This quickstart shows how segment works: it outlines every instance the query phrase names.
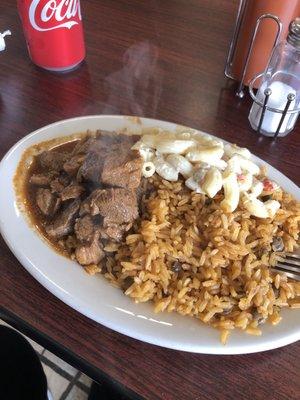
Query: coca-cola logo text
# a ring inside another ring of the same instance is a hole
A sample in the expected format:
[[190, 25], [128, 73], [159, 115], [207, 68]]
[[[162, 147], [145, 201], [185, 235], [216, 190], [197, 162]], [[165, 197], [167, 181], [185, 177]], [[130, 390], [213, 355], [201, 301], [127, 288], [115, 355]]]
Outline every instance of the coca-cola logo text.
[[63, 28], [71, 29], [73, 26], [79, 24], [78, 19], [81, 20], [82, 19], [81, 15], [80, 2], [79, 0], [50, 0], [45, 3], [43, 0], [33, 0], [29, 8], [29, 18], [30, 22], [34, 29], [41, 31], [48, 31], [56, 29]]

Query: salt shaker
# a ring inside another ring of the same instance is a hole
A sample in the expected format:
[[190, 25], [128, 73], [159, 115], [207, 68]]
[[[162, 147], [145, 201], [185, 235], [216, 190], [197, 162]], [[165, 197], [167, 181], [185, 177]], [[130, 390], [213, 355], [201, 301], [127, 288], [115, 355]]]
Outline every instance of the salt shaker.
[[262, 77], [261, 83], [256, 95], [256, 102], [254, 102], [250, 111], [249, 118], [250, 123], [253, 129], [257, 130], [265, 136], [286, 136], [293, 128], [299, 115], [300, 93], [300, 18], [296, 18], [289, 26], [289, 32], [286, 40], [278, 44], [274, 49], [268, 65]]

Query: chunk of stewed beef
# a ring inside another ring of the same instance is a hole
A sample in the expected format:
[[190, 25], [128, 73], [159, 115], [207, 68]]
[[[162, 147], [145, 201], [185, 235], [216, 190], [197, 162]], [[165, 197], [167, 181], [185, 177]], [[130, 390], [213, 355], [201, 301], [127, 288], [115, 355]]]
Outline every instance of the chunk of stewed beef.
[[45, 187], [49, 186], [50, 183], [53, 178], [53, 175], [48, 173], [37, 173], [39, 174], [34, 174], [30, 177], [29, 182], [31, 184], [36, 186]]
[[116, 225], [118, 224], [111, 224], [106, 227], [102, 227], [100, 230], [101, 238], [103, 239], [107, 239], [119, 242], [121, 241], [126, 231], [128, 231], [132, 225], [132, 223], [127, 223], [129, 224]]
[[73, 226], [80, 207], [80, 199], [76, 199], [71, 203], [59, 214], [55, 218], [52, 224], [51, 224], [46, 227], [46, 231], [50, 237], [55, 239], [59, 239], [73, 232], [74, 226]]
[[72, 152], [72, 156], [80, 155], [84, 155], [87, 154], [90, 149], [93, 149], [95, 140], [96, 140], [95, 138], [87, 136], [78, 141], [75, 146]]
[[81, 167], [79, 168], [77, 176], [77, 180], [81, 183], [82, 179], [86, 181], [91, 181], [97, 183], [99, 182], [99, 178], [103, 167], [104, 157], [104, 155], [99, 152], [90, 152], [86, 157]]
[[131, 148], [134, 143], [139, 140], [139, 136], [128, 136], [122, 135], [115, 133], [103, 131], [99, 131], [92, 137], [88, 137], [84, 138], [77, 143], [73, 150], [72, 155], [83, 154], [87, 154], [92, 151], [93, 152], [101, 152], [103, 156], [114, 147], [128, 146]]
[[38, 159], [41, 166], [43, 168], [48, 170], [48, 172], [53, 171], [60, 171], [62, 168], [68, 157], [68, 154], [64, 152], [54, 151], [56, 150], [52, 150], [50, 151], [45, 151], [40, 154], [39, 153]]
[[70, 184], [70, 185], [66, 187], [61, 191], [60, 196], [62, 201], [67, 201], [67, 200], [79, 198], [84, 192], [85, 191], [84, 187], [78, 184]]
[[105, 254], [103, 250], [103, 247], [99, 240], [99, 234], [95, 233], [92, 241], [91, 244], [86, 244], [80, 245], [76, 248], [75, 252], [75, 256], [78, 262], [82, 265], [98, 264], [103, 258], [104, 258]]
[[141, 179], [141, 174], [143, 161], [138, 152], [133, 150], [131, 150], [129, 146], [125, 146], [117, 149], [114, 152], [110, 152], [106, 157], [104, 161], [100, 180], [103, 184], [125, 188], [131, 189], [135, 189], [139, 186]]
[[141, 177], [142, 160], [137, 151], [132, 151], [131, 148], [136, 140], [136, 136], [132, 137], [115, 134], [103, 134], [98, 137], [87, 140], [77, 147], [75, 154], [80, 155], [83, 151], [85, 155], [81, 168], [79, 167], [77, 176], [79, 183], [82, 179], [86, 181], [91, 181], [99, 185], [125, 187], [130, 189], [138, 187]]
[[121, 225], [121, 224], [133, 222], [138, 216], [138, 210], [136, 194], [134, 191], [121, 188], [111, 188], [109, 189], [98, 189], [92, 192], [92, 193], [85, 201], [82, 205], [80, 212], [83, 215], [87, 213], [94, 215], [101, 215], [103, 218], [103, 227], [113, 224]]
[[60, 205], [60, 199], [52, 193], [49, 189], [45, 188], [39, 188], [37, 191], [36, 198], [36, 202], [38, 206], [42, 213], [46, 216], [53, 216], [57, 211]]
[[60, 195], [63, 190], [70, 184], [70, 177], [69, 177], [65, 174], [63, 173], [51, 181], [50, 185], [52, 192], [57, 194]]
[[58, 178], [55, 178], [55, 179], [51, 181], [50, 186], [52, 192], [58, 194], [59, 194], [63, 191], [65, 187], [60, 181]]
[[95, 227], [92, 218], [89, 214], [88, 214], [83, 217], [78, 219], [77, 220], [74, 228], [77, 239], [81, 242], [91, 242], [93, 238], [95, 230]]
[[64, 170], [69, 176], [74, 177], [76, 176], [80, 167], [84, 161], [84, 160], [86, 156], [85, 154], [76, 154], [64, 163], [63, 168]]

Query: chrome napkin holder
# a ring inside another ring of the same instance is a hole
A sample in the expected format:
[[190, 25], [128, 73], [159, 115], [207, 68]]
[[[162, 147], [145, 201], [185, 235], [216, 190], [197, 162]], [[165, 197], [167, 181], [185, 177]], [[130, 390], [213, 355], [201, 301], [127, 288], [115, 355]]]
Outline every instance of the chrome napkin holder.
[[[242, 71], [242, 77], [235, 95], [242, 99], [245, 94], [244, 90], [245, 86], [244, 81], [253, 49], [253, 47], [258, 31], [259, 27], [261, 23], [264, 19], [271, 19], [275, 21], [277, 25], [277, 33], [276, 33], [272, 49], [276, 46], [277, 43], [282, 30], [282, 23], [280, 19], [275, 15], [266, 13], [257, 18], [255, 26], [250, 42], [245, 60]], [[226, 61], [225, 70], [224, 72], [226, 77], [234, 79], [230, 74], [230, 70], [235, 52], [238, 39], [243, 20], [244, 12], [246, 5], [246, 0], [242, 0], [240, 4], [237, 17], [236, 24], [232, 40], [230, 46], [228, 56]]]

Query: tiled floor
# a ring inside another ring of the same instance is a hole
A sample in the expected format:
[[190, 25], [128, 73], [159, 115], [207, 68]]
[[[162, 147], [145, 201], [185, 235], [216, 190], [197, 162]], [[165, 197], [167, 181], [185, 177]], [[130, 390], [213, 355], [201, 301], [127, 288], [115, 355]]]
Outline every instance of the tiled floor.
[[[86, 376], [61, 359], [30, 339], [27, 338], [39, 356], [48, 381], [48, 387], [52, 393], [53, 400], [87, 400], [90, 386], [92, 382], [90, 378]], [[7, 325], [6, 323], [0, 320], [0, 324]]]

